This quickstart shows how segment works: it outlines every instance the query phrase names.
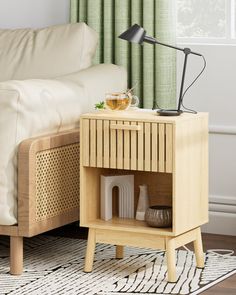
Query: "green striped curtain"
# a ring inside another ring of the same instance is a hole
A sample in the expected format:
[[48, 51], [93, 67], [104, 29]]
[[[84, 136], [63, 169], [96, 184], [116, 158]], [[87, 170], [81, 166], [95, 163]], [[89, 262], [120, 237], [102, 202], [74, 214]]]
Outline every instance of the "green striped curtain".
[[173, 108], [176, 103], [176, 51], [159, 45], [155, 46], [148, 44], [142, 46], [135, 44], [131, 44], [118, 38], [118, 35], [124, 31], [132, 25], [136, 23], [144, 27], [148, 35], [156, 37], [159, 41], [174, 44], [175, 42], [175, 0], [71, 0], [71, 22], [85, 22], [91, 27], [97, 31], [100, 39], [94, 63], [113, 63], [127, 67], [128, 72], [128, 83], [130, 88], [137, 82], [135, 93], [140, 99], [140, 106], [146, 108], [160, 107], [161, 108]]

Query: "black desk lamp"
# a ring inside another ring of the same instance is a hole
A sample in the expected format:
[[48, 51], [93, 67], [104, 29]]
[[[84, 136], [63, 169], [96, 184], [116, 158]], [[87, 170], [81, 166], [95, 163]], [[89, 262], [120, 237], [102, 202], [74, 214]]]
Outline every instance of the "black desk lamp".
[[[141, 44], [144, 42], [149, 43], [154, 45], [157, 44], [161, 45], [178, 50], [184, 52], [185, 55], [183, 68], [181, 84], [179, 97], [178, 106], [177, 110], [165, 110], [163, 109], [157, 110], [157, 113], [164, 116], [176, 116], [180, 115], [183, 111], [182, 112], [181, 108], [183, 101], [183, 97], [185, 93], [193, 84], [202, 73], [205, 69], [206, 63], [205, 59], [202, 54], [196, 52], [192, 52], [190, 48], [182, 48], [170, 45], [163, 43], [160, 42], [153, 37], [148, 36], [146, 35], [146, 31], [141, 27], [139, 25], [135, 24], [126, 31], [122, 33], [119, 37], [120, 38], [130, 42]], [[187, 63], [187, 59], [189, 54], [193, 54], [199, 56], [201, 56], [204, 60], [204, 67], [194, 80], [186, 90], [183, 94], [185, 76]]]

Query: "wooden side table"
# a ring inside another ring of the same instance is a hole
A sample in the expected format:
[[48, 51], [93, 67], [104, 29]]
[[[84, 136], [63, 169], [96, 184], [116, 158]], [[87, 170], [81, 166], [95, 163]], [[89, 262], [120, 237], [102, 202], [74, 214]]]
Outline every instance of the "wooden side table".
[[[116, 245], [116, 258], [122, 258], [124, 245], [161, 249], [165, 250], [167, 255], [168, 282], [176, 282], [175, 261], [175, 249], [190, 242], [194, 242], [194, 248], [196, 256], [197, 267], [204, 268], [204, 262], [200, 226], [208, 221], [208, 117], [207, 113], [189, 114], [185, 113], [178, 117], [161, 117], [150, 111], [102, 112], [84, 114], [81, 118], [81, 172], [80, 179], [81, 183], [80, 208], [81, 225], [89, 228], [89, 232], [84, 272], [91, 272], [92, 270], [96, 242], [112, 244]], [[140, 184], [147, 184], [151, 205], [172, 205], [172, 228], [151, 228], [145, 222], [132, 219], [124, 219], [116, 216], [117, 209], [114, 203], [113, 219], [105, 221], [100, 218], [100, 175], [122, 175], [126, 174], [134, 174], [135, 207], [137, 203]]]

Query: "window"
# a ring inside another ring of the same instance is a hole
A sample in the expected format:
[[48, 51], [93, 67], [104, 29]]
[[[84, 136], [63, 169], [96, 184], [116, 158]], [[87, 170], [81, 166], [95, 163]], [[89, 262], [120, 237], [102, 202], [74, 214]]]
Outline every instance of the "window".
[[236, 0], [177, 0], [177, 34], [178, 42], [186, 43], [221, 44], [236, 44]]

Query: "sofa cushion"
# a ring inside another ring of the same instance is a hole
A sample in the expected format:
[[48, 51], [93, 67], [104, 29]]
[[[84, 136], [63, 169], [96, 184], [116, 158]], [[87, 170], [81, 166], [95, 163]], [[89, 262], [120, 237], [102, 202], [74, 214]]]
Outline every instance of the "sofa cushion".
[[22, 80], [32, 78], [51, 78], [79, 71], [92, 65], [92, 59], [95, 53], [98, 39], [96, 32], [84, 23], [77, 23], [55, 26], [36, 30], [30, 29], [0, 30], [0, 81], [13, 80], [11, 79]]
[[70, 129], [74, 127], [78, 127], [80, 114], [94, 109], [94, 104], [103, 99], [106, 91], [123, 91], [126, 87], [127, 76], [126, 72], [123, 68], [113, 65], [98, 65], [73, 74], [51, 80], [46, 80], [37, 79], [18, 81], [8, 81], [0, 83], [0, 188], [0, 225], [11, 225], [17, 223], [17, 148], [19, 143], [28, 138]]
[[94, 110], [94, 105], [98, 102], [104, 100], [106, 93], [113, 92], [121, 92], [127, 90], [127, 71], [123, 67], [117, 66], [113, 64], [98, 64], [100, 65], [93, 66], [82, 71], [68, 75], [59, 78], [60, 80], [73, 82], [82, 86], [86, 93], [86, 112]]

